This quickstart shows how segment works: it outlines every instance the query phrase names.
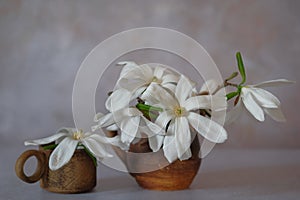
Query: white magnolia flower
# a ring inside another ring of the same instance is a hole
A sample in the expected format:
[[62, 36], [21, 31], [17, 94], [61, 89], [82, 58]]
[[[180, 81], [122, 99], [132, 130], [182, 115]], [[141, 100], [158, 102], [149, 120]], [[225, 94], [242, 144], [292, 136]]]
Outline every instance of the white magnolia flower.
[[294, 83], [285, 79], [279, 79], [277, 80], [273, 80], [260, 83], [255, 85], [251, 85], [245, 86], [241, 89], [241, 93], [237, 104], [227, 115], [226, 123], [229, 124], [236, 120], [241, 112], [246, 108], [258, 121], [265, 121], [264, 112], [276, 121], [280, 122], [284, 122], [285, 118], [281, 110], [280, 106], [280, 102], [276, 96], [261, 88], [268, 87], [279, 86]]
[[[123, 89], [119, 89], [112, 93], [110, 100], [110, 104], [109, 106], [111, 112], [105, 115], [98, 113], [95, 117], [95, 121], [99, 124], [91, 128], [95, 130], [105, 127], [109, 130], [116, 130], [121, 129], [121, 138], [120, 138], [122, 142], [128, 145], [137, 137], [142, 137], [139, 133], [146, 133], [149, 137], [155, 134], [162, 135], [164, 134], [164, 130], [161, 127], [147, 119], [140, 110], [135, 107], [130, 107], [129, 104], [132, 98], [132, 93], [127, 90]], [[157, 141], [150, 142], [150, 146], [156, 149]]]
[[153, 69], [153, 68], [146, 64], [140, 65], [135, 64], [137, 63], [131, 62], [120, 62], [117, 64], [122, 65], [124, 65], [123, 69], [120, 74], [120, 76], [116, 84], [118, 88], [123, 88], [128, 90], [132, 92], [134, 92], [138, 91], [139, 93], [138, 95], [142, 93], [151, 83], [156, 83], [161, 85], [164, 87], [172, 89], [174, 87], [174, 83], [177, 83], [179, 78], [178, 76], [172, 73], [171, 73], [165, 68], [158, 65]]
[[48, 144], [55, 141], [59, 144], [53, 151], [50, 156], [49, 161], [49, 168], [52, 170], [56, 170], [60, 168], [69, 162], [75, 151], [78, 145], [81, 144], [85, 146], [92, 154], [95, 158], [100, 159], [107, 157], [112, 157], [112, 155], [108, 153], [105, 148], [104, 144], [114, 144], [118, 139], [117, 137], [113, 138], [108, 138], [95, 134], [87, 132], [85, 133], [81, 130], [70, 128], [63, 128], [58, 131], [58, 133], [46, 138], [28, 141], [25, 141], [25, 145], [41, 145]]
[[184, 160], [191, 157], [190, 147], [192, 140], [192, 135], [190, 129], [190, 125], [205, 138], [213, 142], [219, 143], [224, 142], [227, 138], [227, 134], [224, 128], [217, 123], [192, 111], [194, 110], [203, 109], [226, 110], [226, 101], [225, 97], [208, 95], [194, 96], [190, 97], [194, 86], [191, 83], [187, 78], [182, 75], [177, 85], [174, 95], [170, 93], [159, 85], [150, 85], [147, 91], [143, 93], [142, 97], [164, 108], [156, 120], [155, 123], [165, 128], [168, 126], [168, 131], [163, 141], [163, 148], [165, 156], [171, 164], [177, 158]]

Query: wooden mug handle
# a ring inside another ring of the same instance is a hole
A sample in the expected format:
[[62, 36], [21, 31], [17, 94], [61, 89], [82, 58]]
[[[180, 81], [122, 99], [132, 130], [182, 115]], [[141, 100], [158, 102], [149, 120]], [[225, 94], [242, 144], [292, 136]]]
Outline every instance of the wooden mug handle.
[[[24, 152], [23, 152], [17, 160], [16, 162], [15, 169], [16, 174], [19, 178], [25, 182], [29, 183], [33, 183], [38, 181], [43, 176], [45, 169], [46, 158], [45, 154], [39, 151], [35, 150], [28, 150]], [[37, 161], [38, 161], [36, 170], [35, 171], [31, 176], [27, 176], [24, 172], [24, 165], [28, 158], [32, 157], [32, 156], [36, 157]]]

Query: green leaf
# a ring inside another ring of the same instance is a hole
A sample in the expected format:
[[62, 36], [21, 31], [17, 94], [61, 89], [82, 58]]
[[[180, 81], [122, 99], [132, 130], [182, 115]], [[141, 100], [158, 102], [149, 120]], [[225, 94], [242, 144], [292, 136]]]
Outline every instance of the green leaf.
[[234, 92], [229, 93], [226, 95], [227, 99], [228, 100], [229, 100], [234, 97], [240, 94], [238, 93], [240, 92], [236, 91]]
[[237, 63], [239, 71], [242, 77], [242, 81], [241, 81], [240, 85], [244, 84], [246, 81], [246, 75], [244, 66], [241, 54], [242, 53], [238, 52], [236, 54]]

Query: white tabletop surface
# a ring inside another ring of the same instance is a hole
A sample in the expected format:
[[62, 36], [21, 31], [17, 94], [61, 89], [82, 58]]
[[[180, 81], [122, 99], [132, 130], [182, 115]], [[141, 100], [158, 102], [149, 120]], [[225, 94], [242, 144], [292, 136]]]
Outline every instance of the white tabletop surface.
[[178, 199], [244, 199], [285, 199], [300, 199], [300, 149], [224, 149], [216, 147], [203, 161], [198, 174], [189, 190], [167, 192], [155, 191], [151, 191], [140, 188], [135, 182], [133, 178], [126, 173], [113, 170], [101, 164], [98, 168], [98, 181], [97, 185], [93, 191], [89, 193], [79, 194], [58, 194], [48, 192], [40, 188], [38, 183], [30, 184], [25, 183], [18, 179], [14, 171], [14, 165], [17, 158], [27, 148], [23, 148], [19, 145], [5, 145], [1, 145], [0, 154], [1, 158], [0, 171], [0, 198], [8, 200], [35, 199], [41, 199], [45, 200], [52, 199], [107, 199]]

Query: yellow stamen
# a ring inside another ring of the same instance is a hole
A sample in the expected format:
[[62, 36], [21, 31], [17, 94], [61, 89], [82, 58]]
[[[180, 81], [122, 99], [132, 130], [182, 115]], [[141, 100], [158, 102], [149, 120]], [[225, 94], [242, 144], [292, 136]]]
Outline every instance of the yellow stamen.
[[82, 139], [84, 135], [83, 132], [83, 130], [79, 129], [81, 130], [79, 130], [75, 132], [73, 132], [73, 139], [78, 140]]
[[176, 116], [176, 117], [180, 117], [184, 115], [185, 113], [185, 108], [178, 106], [179, 107], [175, 107], [174, 112]]
[[152, 82], [156, 82], [156, 83], [160, 84], [162, 81], [155, 76], [152, 78]]

